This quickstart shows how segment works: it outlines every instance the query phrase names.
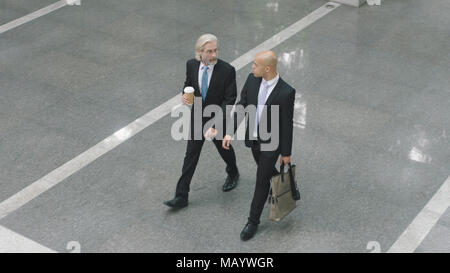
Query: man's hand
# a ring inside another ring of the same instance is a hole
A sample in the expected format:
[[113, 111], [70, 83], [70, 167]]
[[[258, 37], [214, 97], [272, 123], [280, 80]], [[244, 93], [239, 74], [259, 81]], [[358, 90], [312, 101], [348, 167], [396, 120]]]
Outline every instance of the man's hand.
[[190, 105], [189, 100], [187, 98], [187, 94], [183, 94], [181, 98], [182, 103], [185, 105]]
[[229, 135], [225, 135], [225, 137], [223, 139], [222, 144], [222, 148], [227, 149], [225, 150], [229, 150], [230, 143], [232, 138], [233, 137]]
[[288, 165], [290, 162], [290, 156], [281, 156], [280, 160], [280, 164]]
[[217, 134], [217, 130], [215, 130], [215, 129], [211, 127], [211, 128], [208, 129], [204, 135], [204, 136], [206, 139], [210, 139], [214, 138]]

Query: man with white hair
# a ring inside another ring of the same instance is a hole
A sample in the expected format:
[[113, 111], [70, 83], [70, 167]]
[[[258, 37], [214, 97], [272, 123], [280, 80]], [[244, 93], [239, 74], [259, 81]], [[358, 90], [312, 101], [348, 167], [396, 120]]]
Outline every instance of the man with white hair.
[[[236, 72], [234, 67], [222, 60], [218, 58], [218, 42], [217, 37], [211, 34], [205, 34], [199, 37], [195, 46], [195, 59], [187, 60], [186, 69], [186, 79], [183, 87], [190, 86], [194, 88], [194, 96], [197, 97], [191, 111], [190, 139], [188, 140], [187, 147], [182, 170], [182, 174], [178, 181], [176, 188], [175, 198], [163, 203], [172, 208], [179, 209], [187, 206], [191, 180], [194, 174], [200, 155], [205, 140], [203, 132], [195, 132], [195, 130], [202, 130], [205, 123], [215, 117], [204, 118], [200, 121], [194, 119], [195, 108], [199, 106], [201, 110], [208, 105], [216, 105], [221, 107], [223, 112], [226, 113], [226, 105], [234, 105], [237, 96], [236, 77]], [[235, 153], [233, 149], [224, 149], [220, 140], [213, 138], [213, 141], [220, 155], [227, 165], [226, 170], [228, 175], [222, 189], [225, 192], [234, 189], [237, 185], [239, 174], [237, 166]], [[221, 140], [225, 131], [209, 128], [205, 135], [214, 136], [221, 133]], [[182, 99], [182, 104], [189, 105], [187, 95], [183, 94]], [[201, 122], [201, 126], [195, 125], [196, 122]], [[223, 124], [225, 124], [225, 114], [223, 116]], [[200, 135], [199, 139], [194, 138]]]

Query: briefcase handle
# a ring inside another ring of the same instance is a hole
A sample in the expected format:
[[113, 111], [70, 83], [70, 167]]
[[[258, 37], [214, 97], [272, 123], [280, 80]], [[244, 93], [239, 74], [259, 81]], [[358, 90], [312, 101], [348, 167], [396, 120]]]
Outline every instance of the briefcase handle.
[[[292, 196], [295, 201], [300, 200], [300, 193], [296, 186], [296, 183], [295, 178], [292, 172], [292, 168], [291, 163], [288, 163], [289, 167], [288, 171], [290, 179], [290, 183]], [[281, 178], [282, 182], [284, 182], [284, 164], [281, 164], [280, 168]]]

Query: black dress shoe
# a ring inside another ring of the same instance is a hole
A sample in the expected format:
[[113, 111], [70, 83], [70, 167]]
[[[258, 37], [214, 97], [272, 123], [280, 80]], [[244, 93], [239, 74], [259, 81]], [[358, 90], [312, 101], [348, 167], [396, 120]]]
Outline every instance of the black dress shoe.
[[183, 208], [188, 206], [188, 199], [181, 197], [175, 197], [174, 199], [167, 201], [164, 202], [164, 204], [172, 208], [174, 208], [178, 209]]
[[230, 191], [236, 187], [238, 183], [239, 177], [239, 171], [234, 177], [230, 177], [230, 175], [227, 177], [225, 182], [223, 186], [223, 191], [225, 192]]
[[242, 231], [240, 235], [241, 240], [246, 241], [252, 238], [256, 233], [258, 226], [257, 224], [247, 223], [243, 230]]

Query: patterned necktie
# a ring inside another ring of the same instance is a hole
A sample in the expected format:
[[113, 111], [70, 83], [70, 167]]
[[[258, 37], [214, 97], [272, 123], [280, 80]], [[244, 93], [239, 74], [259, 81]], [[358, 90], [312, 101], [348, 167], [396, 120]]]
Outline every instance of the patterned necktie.
[[202, 79], [201, 92], [203, 100], [204, 102], [205, 100], [208, 88], [208, 76], [207, 71], [209, 67], [208, 66], [204, 66], [203, 69], [204, 70], [203, 72]]
[[257, 130], [260, 119], [263, 109], [265, 105], [267, 95], [269, 87], [269, 85], [267, 82], [263, 82], [263, 88], [259, 94], [258, 97], [257, 114], [255, 120], [255, 130]]

